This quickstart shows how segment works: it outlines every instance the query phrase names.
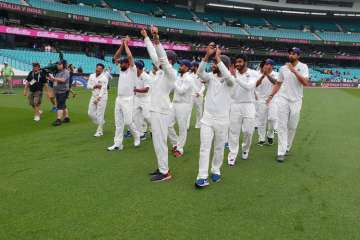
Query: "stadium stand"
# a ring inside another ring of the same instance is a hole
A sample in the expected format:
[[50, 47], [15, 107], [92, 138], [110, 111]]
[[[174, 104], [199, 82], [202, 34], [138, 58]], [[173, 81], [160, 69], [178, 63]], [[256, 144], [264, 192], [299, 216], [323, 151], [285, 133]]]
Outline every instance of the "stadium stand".
[[122, 21], [127, 22], [128, 20], [119, 13], [112, 10], [103, 8], [86, 6], [75, 5], [71, 5], [71, 7], [67, 4], [60, 3], [56, 2], [51, 2], [40, 0], [28, 0], [28, 2], [31, 6], [48, 10], [59, 11], [67, 13], [81, 15], [90, 17], [103, 18], [109, 19], [111, 20]]
[[166, 16], [175, 17], [173, 18], [189, 19], [193, 19], [194, 15], [188, 9], [172, 6], [174, 5], [160, 5], [160, 8], [165, 12]]
[[311, 28], [312, 29], [322, 30], [329, 31], [339, 31], [339, 29], [336, 25], [335, 23], [330, 20], [322, 20], [310, 18], [306, 18], [306, 17], [299, 19], [295, 18], [279, 17], [274, 16], [272, 17], [267, 17], [266, 19], [273, 25], [280, 28], [298, 29], [302, 30], [306, 26]]
[[207, 10], [206, 12], [202, 13], [196, 13], [197, 16], [201, 19], [205, 21], [209, 21], [213, 22], [222, 23], [228, 20], [229, 21], [235, 20], [235, 22], [252, 26], [264, 26], [267, 24], [264, 18], [259, 17], [255, 16], [242, 15], [238, 13], [234, 12], [226, 11], [221, 11]]
[[76, 1], [79, 5], [81, 3], [86, 4], [92, 6], [97, 6], [102, 7], [102, 1], [100, 0], [78, 0]]
[[[106, 3], [113, 8], [125, 11], [128, 11], [142, 13], [148, 14], [153, 12], [159, 8], [157, 4], [149, 3], [141, 3], [129, 0], [105, 0]], [[139, 4], [141, 4], [141, 7], [139, 7]]]
[[360, 42], [360, 34], [358, 33], [347, 33], [329, 32], [317, 32], [318, 35], [324, 40], [329, 41], [348, 42]]
[[179, 29], [185, 29], [197, 31], [210, 31], [210, 30], [205, 24], [198, 22], [187, 20], [178, 19], [170, 18], [163, 18], [146, 15], [142, 14], [134, 13], [127, 13], [128, 17], [135, 23], [142, 24], [150, 25], [154, 25], [162, 27], [174, 28]]
[[317, 40], [315, 36], [311, 33], [298, 30], [286, 29], [278, 29], [258, 28], [254, 27], [252, 28], [247, 28], [246, 30], [252, 35], [266, 37], [273, 37], [295, 39], [313, 40]]
[[243, 29], [238, 27], [234, 27], [223, 25], [218, 24], [214, 24], [209, 26], [215, 31], [213, 32], [224, 33], [232, 34], [245, 35], [249, 35]]
[[12, 3], [15, 4], [22, 5], [22, 4], [21, 0], [2, 0], [2, 2]]

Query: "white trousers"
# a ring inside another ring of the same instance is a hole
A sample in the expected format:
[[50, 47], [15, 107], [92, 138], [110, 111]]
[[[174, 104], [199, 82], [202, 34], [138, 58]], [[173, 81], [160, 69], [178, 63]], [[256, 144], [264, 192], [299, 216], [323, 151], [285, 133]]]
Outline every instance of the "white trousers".
[[123, 141], [124, 127], [127, 126], [130, 130], [134, 137], [134, 139], [138, 139], [137, 138], [140, 134], [137, 130], [134, 122], [133, 121], [134, 98], [135, 97], [118, 97], [116, 98], [115, 107], [115, 128], [116, 126], [114, 141], [115, 145], [120, 146], [122, 146]]
[[[195, 108], [196, 117], [196, 121], [195, 128], [200, 128], [201, 121], [203, 114], [203, 98], [202, 96], [198, 97], [194, 96], [192, 98], [193, 105]], [[187, 127], [188, 129], [190, 128], [191, 120], [191, 113], [188, 119], [188, 123]]]
[[141, 134], [142, 136], [146, 131], [148, 126], [151, 125], [150, 116], [150, 101], [147, 99], [146, 99], [139, 97], [135, 97], [134, 106], [134, 122], [136, 126], [136, 128]]
[[294, 102], [289, 101], [283, 97], [279, 97], [278, 102], [278, 115], [279, 119], [278, 128], [278, 155], [285, 155], [287, 150], [289, 151], [291, 149], [295, 135], [296, 131], [300, 118], [300, 113], [302, 105], [302, 100]]
[[252, 140], [252, 137], [255, 125], [255, 105], [252, 103], [232, 103], [230, 110], [230, 122], [229, 133], [228, 137], [229, 151], [228, 160], [235, 160], [238, 154], [239, 150], [239, 143], [241, 132], [243, 133], [243, 137], [242, 150], [244, 152], [249, 152]]
[[274, 138], [274, 122], [270, 117], [270, 106], [266, 104], [266, 102], [261, 101], [257, 101], [256, 104], [256, 112], [258, 121], [257, 122], [259, 141], [265, 141], [266, 136], [270, 138]]
[[[190, 103], [173, 103], [173, 113], [171, 117], [169, 128], [169, 138], [172, 145], [177, 147], [177, 150], [182, 153], [185, 151], [183, 149], [186, 143], [187, 135], [187, 125], [190, 114], [191, 116], [192, 104]], [[179, 135], [177, 135], [174, 126], [176, 122], [178, 125], [179, 131]]]
[[168, 131], [170, 119], [170, 115], [155, 112], [151, 112], [151, 125], [153, 137], [153, 139], [152, 139], [155, 152], [157, 159], [158, 167], [159, 171], [163, 174], [167, 174], [169, 170], [168, 161], [168, 147], [167, 143]]
[[[270, 103], [269, 108], [268, 118], [269, 124], [272, 124], [273, 129], [276, 130], [278, 129], [278, 103], [277, 96], [275, 100], [274, 98]], [[271, 136], [268, 137], [272, 138]]]
[[97, 98], [92, 96], [90, 99], [88, 110], [88, 115], [92, 121], [93, 123], [98, 125], [98, 129], [101, 130], [105, 122], [104, 118], [107, 102], [108, 96], [106, 95], [105, 97], [104, 95], [96, 105], [94, 102]]
[[212, 162], [211, 167], [211, 173], [222, 175], [221, 174], [220, 170], [223, 163], [224, 155], [224, 145], [226, 141], [227, 134], [229, 125], [222, 121], [216, 120], [208, 120], [205, 122], [201, 122], [200, 135], [200, 143], [199, 166], [199, 170], [198, 174], [197, 179], [203, 179], [208, 178], [209, 167], [210, 161], [210, 153], [213, 142], [214, 142], [214, 150]]

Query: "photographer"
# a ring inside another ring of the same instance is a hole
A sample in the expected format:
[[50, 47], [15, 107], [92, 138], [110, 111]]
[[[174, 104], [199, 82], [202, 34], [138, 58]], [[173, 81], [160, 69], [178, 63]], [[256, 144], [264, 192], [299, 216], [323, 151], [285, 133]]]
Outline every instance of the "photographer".
[[33, 107], [34, 111], [34, 121], [38, 122], [39, 120], [40, 122], [41, 108], [41, 104], [44, 85], [45, 86], [47, 85], [47, 81], [46, 77], [45, 72], [41, 70], [40, 65], [39, 63], [33, 63], [32, 66], [32, 70], [28, 75], [26, 79], [26, 84], [25, 86], [23, 95], [28, 96], [29, 104]]
[[66, 63], [63, 59], [57, 63], [57, 68], [58, 72], [55, 75], [49, 74], [48, 79], [49, 81], [53, 82], [58, 111], [57, 112], [57, 118], [53, 124], [55, 126], [59, 126], [63, 123], [69, 123], [70, 121], [68, 110], [66, 104], [69, 88], [70, 73], [69, 72], [66, 68]]

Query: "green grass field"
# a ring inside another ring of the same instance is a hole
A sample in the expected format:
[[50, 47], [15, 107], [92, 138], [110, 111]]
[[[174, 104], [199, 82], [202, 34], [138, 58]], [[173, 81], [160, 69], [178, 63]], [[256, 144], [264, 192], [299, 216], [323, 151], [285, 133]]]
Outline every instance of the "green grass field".
[[88, 92], [80, 91], [80, 96], [69, 101], [72, 123], [55, 128], [50, 125], [54, 118], [48, 102], [44, 97], [44, 113], [40, 123], [33, 122], [32, 111], [20, 91], [14, 96], [0, 95], [0, 140], [0, 240], [52, 239], [227, 239], [285, 240], [308, 239], [360, 239], [360, 90], [322, 89], [306, 89], [301, 120], [292, 153], [284, 164], [275, 163], [276, 146], [252, 147], [249, 161], [239, 161], [235, 168], [223, 167], [223, 181], [202, 190], [195, 190], [193, 185], [197, 172], [199, 145], [199, 131], [192, 128], [189, 132], [185, 156], [180, 159], [169, 158], [174, 180], [164, 183], [151, 183], [147, 174], [156, 167], [151, 140], [146, 140], [139, 149], [133, 149], [131, 140], [127, 140], [123, 152], [106, 152], [105, 148], [112, 144], [114, 129], [113, 118], [114, 88], [110, 97], [106, 117], [107, 121], [104, 138], [99, 139], [92, 137], [96, 128], [87, 117]]

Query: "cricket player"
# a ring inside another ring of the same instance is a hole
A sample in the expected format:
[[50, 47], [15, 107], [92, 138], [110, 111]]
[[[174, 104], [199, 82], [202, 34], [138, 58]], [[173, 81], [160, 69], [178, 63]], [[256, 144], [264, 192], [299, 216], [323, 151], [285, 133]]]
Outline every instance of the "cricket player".
[[167, 147], [168, 130], [170, 123], [172, 111], [172, 107], [169, 95], [173, 88], [177, 77], [176, 72], [172, 65], [176, 62], [176, 53], [170, 50], [166, 52], [160, 42], [158, 28], [154, 26], [151, 29], [154, 42], [154, 46], [144, 29], [140, 32], [144, 38], [145, 44], [153, 64], [159, 68], [155, 75], [155, 80], [152, 85], [151, 102], [151, 124], [154, 148], [157, 159], [158, 169], [151, 173], [151, 181], [156, 182], [169, 180], [172, 178], [168, 164], [168, 145]]
[[96, 65], [96, 72], [90, 75], [87, 86], [88, 89], [92, 90], [92, 95], [89, 103], [88, 114], [91, 120], [98, 126], [95, 134], [94, 135], [95, 137], [99, 137], [103, 136], [103, 126], [105, 122], [104, 117], [105, 112], [107, 103], [108, 95], [108, 87], [107, 89], [108, 82], [108, 78], [104, 70], [105, 66], [100, 63]]
[[115, 54], [113, 59], [119, 59], [124, 48], [127, 56], [128, 57], [120, 59], [119, 64], [120, 71], [119, 72], [118, 89], [117, 96], [115, 104], [115, 124], [116, 128], [115, 132], [114, 143], [111, 147], [108, 147], [108, 151], [121, 150], [123, 149], [123, 141], [124, 127], [127, 126], [131, 131], [134, 138], [134, 146], [137, 147], [140, 145], [140, 134], [137, 130], [134, 122], [133, 121], [134, 99], [134, 92], [135, 84], [137, 77], [137, 69], [134, 63], [134, 59], [132, 54], [129, 48], [128, 43], [130, 41], [129, 36], [122, 40], [122, 44]]
[[[260, 66], [260, 72], [261, 76], [260, 80], [257, 84], [256, 91], [255, 89], [257, 99], [256, 102], [256, 111], [258, 119], [258, 123], [257, 128], [259, 137], [258, 144], [259, 146], [263, 146], [265, 144], [266, 136], [269, 145], [273, 145], [274, 132], [275, 128], [275, 123], [277, 119], [276, 115], [276, 111], [275, 107], [271, 106], [273, 103], [267, 104], [266, 101], [271, 93], [272, 93], [272, 89], [277, 80], [278, 75], [273, 69], [274, 61], [271, 59], [265, 59]], [[269, 111], [271, 107], [272, 107], [272, 112]], [[272, 114], [270, 117], [270, 113]]]
[[[193, 82], [194, 86], [192, 99], [193, 103], [194, 108], [195, 106], [196, 116], [196, 121], [195, 128], [200, 128], [200, 123], [203, 113], [203, 97], [205, 89], [205, 85], [201, 80], [196, 73], [198, 69], [199, 65], [199, 63], [195, 61], [192, 62], [191, 71], [191, 75], [193, 79]], [[191, 115], [190, 113], [188, 124], [188, 130], [190, 126]]]
[[146, 136], [146, 127], [145, 132], [143, 127], [144, 123], [149, 127], [151, 123], [150, 118], [150, 95], [151, 83], [152, 81], [150, 76], [146, 73], [144, 69], [145, 65], [142, 60], [136, 60], [135, 64], [137, 68], [137, 75], [136, 86], [134, 90], [135, 94], [134, 113], [134, 118], [137, 129], [140, 133], [141, 137]]
[[307, 65], [299, 61], [301, 51], [296, 46], [288, 50], [288, 54], [289, 62], [280, 68], [278, 80], [274, 87], [270, 96], [269, 96], [267, 100], [268, 104], [279, 90], [278, 97], [278, 142], [277, 161], [281, 163], [285, 161], [285, 157], [291, 149], [299, 121], [303, 95], [303, 86], [307, 86], [309, 82], [309, 71]]
[[[190, 114], [191, 116], [192, 105], [193, 81], [191, 74], [189, 71], [191, 67], [191, 61], [185, 59], [179, 62], [180, 67], [179, 70], [180, 75], [175, 82], [174, 89], [173, 108], [173, 112], [171, 121], [169, 129], [169, 139], [173, 146], [173, 153], [175, 157], [179, 157], [183, 156], [184, 152], [184, 147], [186, 142], [187, 134], [187, 125]], [[174, 126], [176, 121], [178, 125], [179, 129], [179, 136], [177, 136]]]
[[[214, 151], [211, 169], [211, 178], [214, 183], [221, 181], [221, 174], [220, 169], [223, 163], [224, 151], [224, 147], [229, 125], [229, 115], [231, 99], [231, 91], [234, 84], [233, 78], [225, 76], [231, 63], [230, 58], [224, 55], [221, 55], [221, 51], [214, 43], [210, 43], [207, 48], [206, 54], [199, 66], [197, 73], [201, 80], [208, 85], [208, 90], [205, 98], [204, 111], [201, 121], [200, 134], [200, 142], [199, 169], [197, 178], [194, 185], [200, 189], [209, 185], [208, 177], [209, 173], [210, 152], [214, 139]], [[215, 61], [211, 67], [212, 72], [210, 73], [205, 72], [206, 65], [215, 53]]]
[[250, 69], [247, 65], [248, 61], [246, 55], [238, 55], [235, 60], [235, 67], [236, 69], [234, 78], [236, 82], [232, 94], [232, 101], [230, 111], [230, 124], [228, 140], [229, 147], [228, 162], [231, 167], [235, 165], [237, 156], [239, 151], [239, 142], [240, 134], [243, 133], [242, 152], [242, 159], [247, 161], [249, 154], [253, 133], [255, 126], [255, 87], [260, 77], [257, 71]]

